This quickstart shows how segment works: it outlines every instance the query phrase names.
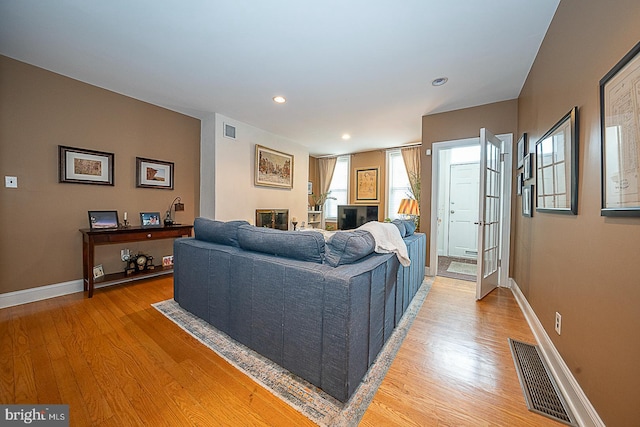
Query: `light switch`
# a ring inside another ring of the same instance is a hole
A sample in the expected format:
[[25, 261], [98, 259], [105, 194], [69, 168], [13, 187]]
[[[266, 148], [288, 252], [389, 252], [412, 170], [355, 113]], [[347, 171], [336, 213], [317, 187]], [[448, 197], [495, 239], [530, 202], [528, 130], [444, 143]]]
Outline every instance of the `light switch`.
[[18, 187], [17, 182], [17, 177], [13, 176], [5, 176], [5, 187], [8, 188], [16, 188]]

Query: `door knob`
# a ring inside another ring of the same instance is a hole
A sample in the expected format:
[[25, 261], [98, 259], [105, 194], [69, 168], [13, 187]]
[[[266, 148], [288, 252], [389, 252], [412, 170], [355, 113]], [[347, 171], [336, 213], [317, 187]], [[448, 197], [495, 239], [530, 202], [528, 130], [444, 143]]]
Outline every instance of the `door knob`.
[[450, 213], [453, 214], [456, 212], [453, 210], [451, 210]]

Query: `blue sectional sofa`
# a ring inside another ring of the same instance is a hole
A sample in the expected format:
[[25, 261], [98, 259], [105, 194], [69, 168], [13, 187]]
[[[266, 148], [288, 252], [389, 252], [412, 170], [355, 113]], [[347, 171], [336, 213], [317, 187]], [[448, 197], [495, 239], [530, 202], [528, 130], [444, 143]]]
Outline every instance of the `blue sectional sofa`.
[[220, 222], [198, 217], [194, 224], [195, 237], [176, 240], [174, 244], [174, 299], [185, 309], [206, 321], [227, 335], [322, 389], [340, 401], [346, 402], [355, 390], [396, 326], [424, 279], [426, 238], [424, 234], [416, 233], [403, 236], [412, 265], [403, 267], [394, 254], [378, 254], [373, 252], [373, 236], [365, 231], [338, 232], [326, 242], [323, 234], [312, 231], [284, 231], [254, 227], [243, 221]]

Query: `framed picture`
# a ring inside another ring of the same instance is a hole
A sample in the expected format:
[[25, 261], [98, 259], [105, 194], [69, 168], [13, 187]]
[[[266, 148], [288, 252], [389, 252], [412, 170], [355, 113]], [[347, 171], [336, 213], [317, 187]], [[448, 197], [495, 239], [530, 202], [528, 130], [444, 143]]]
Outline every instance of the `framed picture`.
[[523, 177], [523, 173], [518, 173], [516, 178], [517, 180], [516, 187], [516, 191], [518, 196], [522, 195], [523, 186], [524, 182]]
[[162, 225], [161, 217], [159, 212], [140, 212], [141, 226], [144, 227], [161, 227]]
[[117, 211], [113, 210], [108, 211], [88, 211], [88, 215], [90, 227], [91, 230], [100, 229], [114, 229], [119, 227]]
[[255, 164], [254, 179], [255, 185], [293, 189], [293, 178], [294, 156], [264, 147], [256, 144], [255, 159]]
[[93, 267], [93, 278], [96, 279], [104, 276], [104, 270], [102, 264], [98, 265]]
[[379, 170], [376, 166], [375, 168], [364, 168], [356, 169], [355, 173], [356, 175], [356, 203], [361, 202], [379, 202]]
[[523, 167], [524, 163], [524, 158], [527, 153], [527, 133], [524, 133], [517, 143], [517, 169], [519, 169]]
[[544, 135], [537, 141], [535, 146], [537, 194], [536, 203], [536, 210], [540, 212], [570, 214], [577, 215], [578, 186], [578, 110], [575, 106]]
[[526, 181], [532, 178], [532, 156], [528, 153], [524, 156], [523, 161], [523, 180]]
[[92, 150], [63, 146], [58, 146], [59, 168], [59, 183], [66, 183], [91, 184], [98, 185], [114, 185], [114, 154]]
[[313, 184], [310, 180], [308, 183], [308, 195], [312, 195], [313, 193]]
[[534, 184], [529, 184], [531, 185], [524, 186], [522, 190], [522, 215], [526, 217], [533, 217], [533, 206]]
[[136, 157], [136, 187], [143, 188], [155, 188], [172, 190], [174, 187], [174, 163], [138, 157]]
[[162, 261], [162, 266], [165, 267], [172, 267], [174, 264], [173, 254], [168, 256], [163, 256]]
[[639, 177], [640, 159], [640, 132], [640, 91], [639, 87], [640, 75], [640, 43], [638, 43], [600, 80], [601, 154], [601, 216], [640, 216], [640, 181]]

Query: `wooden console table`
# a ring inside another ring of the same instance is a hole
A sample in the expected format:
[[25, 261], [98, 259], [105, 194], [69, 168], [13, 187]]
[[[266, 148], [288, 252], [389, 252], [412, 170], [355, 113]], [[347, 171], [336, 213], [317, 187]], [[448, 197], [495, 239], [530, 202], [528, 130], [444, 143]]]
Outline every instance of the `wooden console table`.
[[83, 236], [83, 266], [84, 290], [88, 292], [88, 297], [92, 298], [95, 283], [107, 283], [116, 284], [173, 273], [173, 267], [155, 266], [154, 269], [130, 275], [126, 275], [124, 271], [117, 273], [106, 274], [102, 277], [94, 279], [93, 273], [95, 246], [121, 243], [138, 242], [150, 240], [185, 237], [191, 236], [193, 225], [175, 225], [162, 227], [133, 227], [113, 229], [100, 229], [96, 230], [84, 229], [79, 230]]

